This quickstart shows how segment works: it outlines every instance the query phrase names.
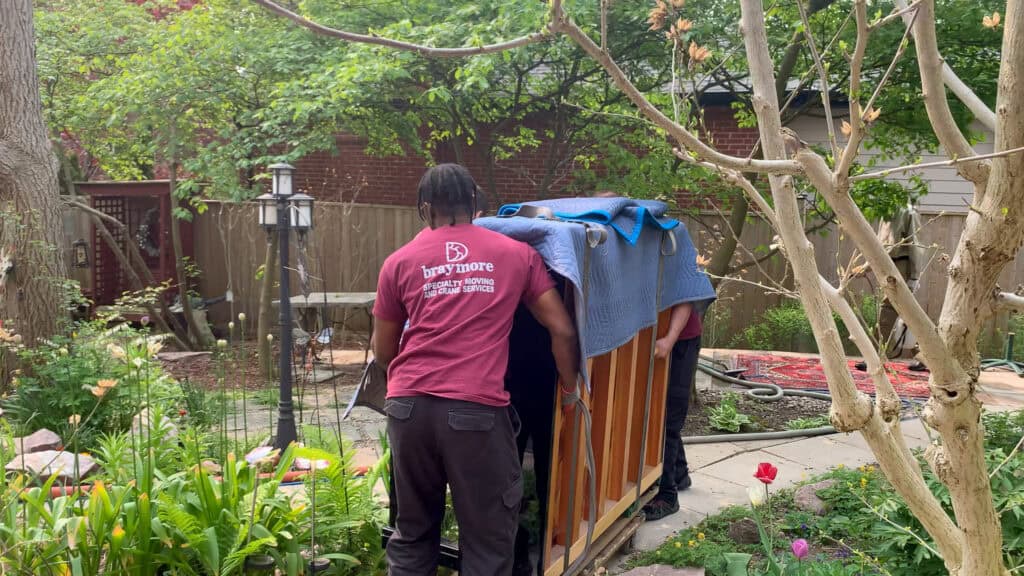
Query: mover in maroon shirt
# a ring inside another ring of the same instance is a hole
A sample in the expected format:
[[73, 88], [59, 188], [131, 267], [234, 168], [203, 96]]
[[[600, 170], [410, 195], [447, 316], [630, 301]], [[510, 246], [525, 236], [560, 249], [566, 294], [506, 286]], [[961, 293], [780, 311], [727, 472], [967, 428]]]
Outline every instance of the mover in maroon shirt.
[[391, 576], [420, 576], [436, 572], [446, 490], [450, 486], [459, 528], [462, 575], [466, 576], [502, 576], [511, 574], [514, 542], [522, 490], [522, 479], [515, 438], [517, 425], [504, 384], [513, 317], [520, 302], [551, 332], [553, 353], [562, 383], [574, 386], [578, 368], [578, 349], [574, 327], [538, 253], [527, 245], [472, 224], [478, 188], [464, 167], [445, 163], [427, 171], [419, 185], [418, 214], [429, 226], [385, 261], [378, 282], [373, 340], [375, 360], [388, 369], [387, 428], [393, 458], [397, 501], [396, 531], [388, 543], [387, 556]]

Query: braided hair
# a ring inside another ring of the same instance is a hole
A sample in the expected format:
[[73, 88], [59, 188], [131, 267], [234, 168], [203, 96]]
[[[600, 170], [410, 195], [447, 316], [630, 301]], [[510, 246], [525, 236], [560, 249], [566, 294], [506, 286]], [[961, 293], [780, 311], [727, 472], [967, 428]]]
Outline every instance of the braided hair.
[[471, 220], [477, 211], [477, 185], [466, 168], [457, 164], [441, 164], [431, 168], [424, 174], [419, 183], [417, 203], [420, 219], [428, 223], [432, 228], [436, 227], [435, 218], [439, 216], [447, 217], [450, 225], [455, 225], [458, 216], [464, 215]]

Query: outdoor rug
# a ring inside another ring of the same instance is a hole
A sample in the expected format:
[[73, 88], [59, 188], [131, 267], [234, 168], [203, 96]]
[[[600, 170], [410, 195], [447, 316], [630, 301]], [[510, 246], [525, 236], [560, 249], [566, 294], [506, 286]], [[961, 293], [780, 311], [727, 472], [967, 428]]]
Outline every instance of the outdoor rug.
[[[742, 377], [754, 382], [773, 383], [785, 389], [828, 389], [820, 359], [813, 357], [793, 357], [764, 353], [762, 354], [738, 354], [735, 358], [735, 367], [749, 369]], [[903, 398], [927, 398], [930, 394], [928, 386], [928, 373], [908, 370], [908, 363], [896, 361], [885, 364], [890, 380], [898, 394]], [[875, 388], [868, 374], [855, 368], [856, 360], [848, 360], [849, 370], [858, 389], [869, 394], [875, 394]]]

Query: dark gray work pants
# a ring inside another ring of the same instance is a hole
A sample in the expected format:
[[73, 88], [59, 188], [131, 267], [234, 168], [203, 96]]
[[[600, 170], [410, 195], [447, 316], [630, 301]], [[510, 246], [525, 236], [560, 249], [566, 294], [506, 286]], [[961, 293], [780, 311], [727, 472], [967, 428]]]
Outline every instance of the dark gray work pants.
[[397, 505], [396, 529], [386, 548], [390, 576], [423, 576], [435, 574], [439, 559], [441, 530], [445, 506], [446, 487], [450, 484], [459, 530], [459, 546], [461, 558], [460, 576], [506, 576], [511, 574], [519, 508], [523, 491], [521, 470], [516, 445], [517, 419], [511, 409], [428, 396], [389, 399], [386, 403], [387, 429], [392, 454]]

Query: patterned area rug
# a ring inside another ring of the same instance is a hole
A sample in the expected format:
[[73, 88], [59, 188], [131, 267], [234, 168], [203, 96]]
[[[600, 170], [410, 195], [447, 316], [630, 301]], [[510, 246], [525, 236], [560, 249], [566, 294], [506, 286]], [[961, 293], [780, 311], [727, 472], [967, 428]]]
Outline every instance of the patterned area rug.
[[[827, 387], [822, 366], [818, 358], [791, 357], [765, 353], [763, 354], [740, 354], [735, 357], [736, 368], [747, 368], [744, 378], [751, 381], [773, 383], [783, 388], [798, 389], [826, 389]], [[929, 397], [928, 372], [909, 371], [907, 362], [889, 362], [885, 366], [895, 389], [902, 398], [925, 398]], [[856, 361], [850, 359], [848, 366], [854, 382], [858, 389], [869, 394], [874, 394], [875, 390], [869, 375], [855, 368]]]

